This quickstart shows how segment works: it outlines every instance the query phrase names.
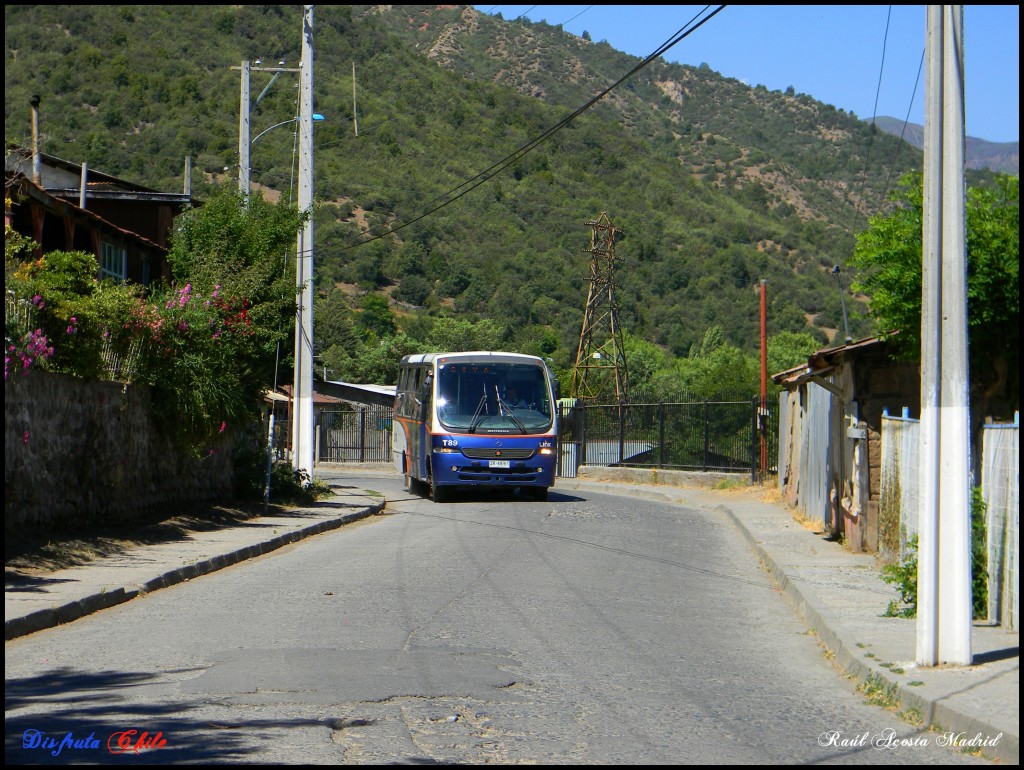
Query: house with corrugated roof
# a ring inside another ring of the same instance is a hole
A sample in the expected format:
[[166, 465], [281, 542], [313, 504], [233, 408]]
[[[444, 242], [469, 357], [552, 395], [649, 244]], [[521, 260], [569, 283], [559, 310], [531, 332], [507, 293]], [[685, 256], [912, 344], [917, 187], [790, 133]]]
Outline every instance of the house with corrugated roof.
[[775, 383], [781, 386], [779, 420], [778, 484], [786, 500], [811, 520], [819, 523], [835, 537], [841, 537], [853, 551], [879, 552], [879, 532], [887, 523], [880, 521], [882, 417], [886, 410], [898, 412], [905, 407], [916, 415], [920, 409], [920, 370], [916, 361], [893, 360], [888, 341], [875, 337], [817, 351], [803, 364], [772, 376]]

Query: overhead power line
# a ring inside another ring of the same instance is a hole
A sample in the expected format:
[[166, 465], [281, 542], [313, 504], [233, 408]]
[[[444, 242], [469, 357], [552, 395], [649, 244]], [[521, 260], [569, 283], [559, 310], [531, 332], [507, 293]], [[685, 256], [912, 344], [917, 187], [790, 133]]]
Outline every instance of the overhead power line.
[[586, 8], [564, 22], [563, 22], [558, 26], [563, 26], [571, 22], [594, 7], [592, 5], [586, 7]]
[[890, 184], [895, 165], [897, 154], [902, 147], [907, 127], [910, 121], [910, 115], [916, 95], [924, 63], [925, 51], [922, 51], [919, 67], [913, 90], [901, 131], [900, 137], [901, 143], [893, 153], [886, 179], [883, 192], [883, 199], [887, 198]]
[[[863, 200], [864, 192], [866, 187], [868, 170], [873, 148], [879, 96], [883, 79], [885, 59], [892, 7], [889, 6], [883, 40], [881, 59], [875, 99], [870, 126], [871, 130], [868, 137], [868, 145], [864, 155], [864, 164], [861, 176], [861, 183], [857, 198]], [[854, 221], [851, 231], [855, 230], [856, 214], [856, 198], [851, 203], [851, 215]]]
[[413, 224], [454, 202], [504, 170], [568, 125], [613, 90], [673, 47], [724, 9], [726, 5], [720, 5], [706, 16], [700, 18], [711, 6], [706, 6], [664, 43], [620, 78], [562, 120], [521, 146], [501, 160], [466, 180], [459, 185], [425, 203], [423, 207], [429, 207], [438, 201], [442, 202], [409, 220], [370, 237], [347, 246], [343, 250], [354, 248], [384, 237]]

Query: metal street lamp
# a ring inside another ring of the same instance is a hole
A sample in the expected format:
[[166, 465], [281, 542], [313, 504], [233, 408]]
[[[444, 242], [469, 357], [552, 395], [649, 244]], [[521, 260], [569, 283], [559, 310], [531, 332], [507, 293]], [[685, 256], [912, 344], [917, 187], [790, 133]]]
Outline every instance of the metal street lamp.
[[[271, 81], [257, 99], [257, 104], [281, 72], [301, 72], [300, 68], [285, 68], [283, 60], [278, 67], [269, 67], [253, 66], [252, 62], [246, 60], [242, 62], [240, 67], [230, 67], [241, 71], [239, 129], [239, 189], [247, 201], [249, 194], [249, 152], [251, 144], [249, 137], [250, 103], [250, 80], [251, 72], [256, 71], [273, 72], [274, 76]], [[256, 64], [261, 64], [261, 60], [257, 59]]]
[[[255, 143], [257, 140], [270, 131], [278, 127], [291, 123], [299, 121], [302, 116], [297, 116], [290, 119], [271, 126], [261, 132], [251, 140], [250, 145]], [[325, 120], [323, 115], [315, 112], [312, 116], [312, 121], [321, 121]]]

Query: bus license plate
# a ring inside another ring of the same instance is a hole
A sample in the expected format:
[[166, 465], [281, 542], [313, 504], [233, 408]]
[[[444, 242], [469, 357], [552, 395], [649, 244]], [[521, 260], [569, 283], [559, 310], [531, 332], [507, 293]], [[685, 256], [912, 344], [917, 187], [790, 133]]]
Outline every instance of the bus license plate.
[[510, 468], [510, 460], [489, 460], [489, 468], [507, 469]]

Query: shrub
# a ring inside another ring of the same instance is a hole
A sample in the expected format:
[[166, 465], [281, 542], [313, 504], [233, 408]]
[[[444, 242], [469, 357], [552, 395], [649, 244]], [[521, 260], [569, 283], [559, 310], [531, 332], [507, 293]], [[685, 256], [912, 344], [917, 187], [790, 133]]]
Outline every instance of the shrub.
[[918, 548], [918, 535], [915, 533], [908, 538], [905, 554], [899, 563], [887, 564], [882, 569], [882, 580], [896, 587], [900, 595], [899, 602], [895, 600], [890, 601], [885, 615], [891, 617], [915, 618], [917, 610]]
[[[972, 611], [974, 619], [984, 619], [988, 613], [988, 575], [987, 571], [986, 506], [979, 487], [972, 487], [970, 502], [971, 530], [971, 571]], [[918, 564], [918, 536], [915, 532], [908, 540], [905, 553], [900, 563], [884, 565], [881, 576], [884, 581], [896, 587], [900, 595], [899, 601], [890, 601], [885, 616], [915, 618], [917, 611]]]

